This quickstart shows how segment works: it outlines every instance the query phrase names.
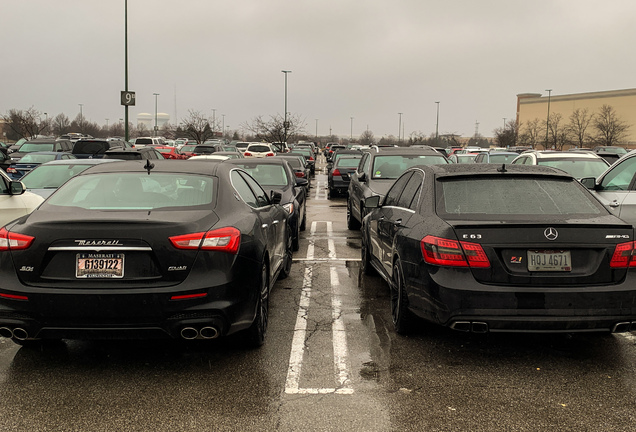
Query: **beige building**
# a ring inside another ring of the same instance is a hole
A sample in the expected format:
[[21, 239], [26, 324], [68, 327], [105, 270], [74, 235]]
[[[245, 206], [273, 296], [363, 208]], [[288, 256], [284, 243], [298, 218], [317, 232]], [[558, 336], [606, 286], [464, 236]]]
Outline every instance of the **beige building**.
[[575, 109], [587, 109], [590, 114], [598, 112], [601, 106], [606, 105], [613, 107], [620, 119], [631, 126], [628, 130], [627, 144], [631, 147], [636, 147], [636, 89], [618, 90], [562, 95], [553, 94], [549, 97], [534, 93], [523, 93], [517, 95], [517, 124], [522, 126], [535, 119], [539, 119], [545, 127], [548, 111], [548, 100], [550, 108], [550, 113], [560, 113], [564, 123], [568, 123], [570, 117]]

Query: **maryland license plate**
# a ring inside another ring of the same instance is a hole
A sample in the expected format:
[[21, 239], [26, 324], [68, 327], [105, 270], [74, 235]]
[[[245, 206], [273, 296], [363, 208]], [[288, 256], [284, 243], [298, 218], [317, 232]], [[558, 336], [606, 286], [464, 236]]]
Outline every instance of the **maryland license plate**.
[[535, 272], [537, 271], [568, 272], [572, 270], [571, 255], [569, 250], [528, 250], [528, 257], [527, 261], [528, 265], [528, 271]]
[[123, 278], [124, 254], [114, 253], [82, 253], [77, 254], [76, 275], [77, 278]]

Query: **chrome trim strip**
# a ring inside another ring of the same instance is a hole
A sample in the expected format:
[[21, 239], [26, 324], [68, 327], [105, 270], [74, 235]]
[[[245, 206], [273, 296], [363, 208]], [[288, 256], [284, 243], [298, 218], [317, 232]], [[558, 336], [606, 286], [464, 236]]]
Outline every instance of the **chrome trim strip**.
[[76, 246], [70, 246], [66, 247], [49, 247], [48, 250], [51, 251], [108, 251], [152, 251], [152, 247], [137, 247], [129, 246], [131, 247], [119, 246], [86, 246], [82, 247]]

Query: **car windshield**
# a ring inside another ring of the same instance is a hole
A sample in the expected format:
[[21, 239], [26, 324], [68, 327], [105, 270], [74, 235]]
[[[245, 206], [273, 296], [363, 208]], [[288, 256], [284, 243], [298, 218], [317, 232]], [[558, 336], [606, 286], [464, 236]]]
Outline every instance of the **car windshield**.
[[279, 165], [265, 164], [239, 164], [246, 171], [261, 185], [274, 186], [284, 186], [288, 185], [288, 179], [286, 171], [283, 166]]
[[361, 158], [346, 157], [342, 157], [337, 160], [335, 167], [339, 167], [350, 168], [354, 168], [358, 166], [360, 159]]
[[50, 161], [55, 160], [56, 156], [55, 154], [35, 154], [31, 153], [31, 154], [26, 155], [20, 159], [20, 163], [39, 163], [37, 164], [45, 163]]
[[597, 159], [566, 159], [544, 160], [543, 159], [538, 161], [538, 165], [553, 167], [564, 171], [578, 179], [586, 177], [598, 177], [609, 167], [603, 160]]
[[436, 192], [436, 209], [439, 216], [448, 219], [463, 219], [492, 220], [493, 216], [505, 219], [532, 219], [532, 215], [553, 216], [591, 216], [607, 213], [601, 205], [587, 193], [575, 179], [527, 176], [483, 177], [464, 176], [440, 179]]
[[152, 139], [150, 138], [137, 138], [135, 142], [137, 144], [152, 144]]
[[158, 151], [162, 153], [170, 153], [175, 152], [176, 154], [176, 150], [175, 150], [171, 148], [157, 148]]
[[488, 161], [491, 163], [510, 163], [519, 155], [517, 154], [492, 154], [494, 155], [489, 155]]
[[57, 188], [71, 178], [94, 165], [85, 165], [75, 164], [73, 165], [43, 165], [36, 168], [21, 179], [27, 189], [46, 189]]
[[213, 179], [209, 177], [182, 173], [154, 173], [136, 173], [101, 173], [75, 177], [58, 190], [47, 202], [49, 206], [76, 207], [92, 210], [138, 210], [173, 209], [206, 205], [210, 205], [213, 200]]
[[95, 154], [102, 153], [110, 148], [108, 142], [90, 141], [83, 141], [79, 140], [73, 147], [73, 154]]
[[441, 155], [387, 155], [383, 156], [376, 156], [373, 163], [372, 178], [375, 179], [396, 179], [409, 168], [420, 165], [446, 164], [447, 162], [445, 158]]
[[39, 151], [54, 151], [54, 143], [35, 143], [25, 142], [19, 149], [19, 153], [27, 153]]

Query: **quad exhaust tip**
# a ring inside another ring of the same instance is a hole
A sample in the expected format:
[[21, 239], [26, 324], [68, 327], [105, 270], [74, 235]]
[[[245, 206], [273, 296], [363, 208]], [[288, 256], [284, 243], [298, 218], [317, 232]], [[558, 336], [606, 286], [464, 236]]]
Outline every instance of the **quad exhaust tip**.
[[622, 333], [636, 331], [636, 321], [632, 321], [634, 322], [620, 322], [614, 325], [615, 326], [611, 329], [612, 333]]
[[484, 322], [457, 321], [456, 321], [451, 324], [450, 328], [454, 330], [465, 332], [482, 333], [488, 333], [489, 329], [488, 324]]
[[13, 335], [13, 339], [14, 338], [18, 340], [25, 340], [29, 337], [28, 333], [25, 329], [21, 328], [16, 328], [12, 330]]
[[202, 339], [214, 339], [219, 336], [219, 332], [217, 328], [212, 326], [206, 326], [199, 329], [192, 327], [184, 327], [180, 333], [182, 338], [187, 340]]
[[8, 338], [12, 338], [13, 336], [13, 332], [10, 328], [6, 327], [0, 327], [0, 337]]

